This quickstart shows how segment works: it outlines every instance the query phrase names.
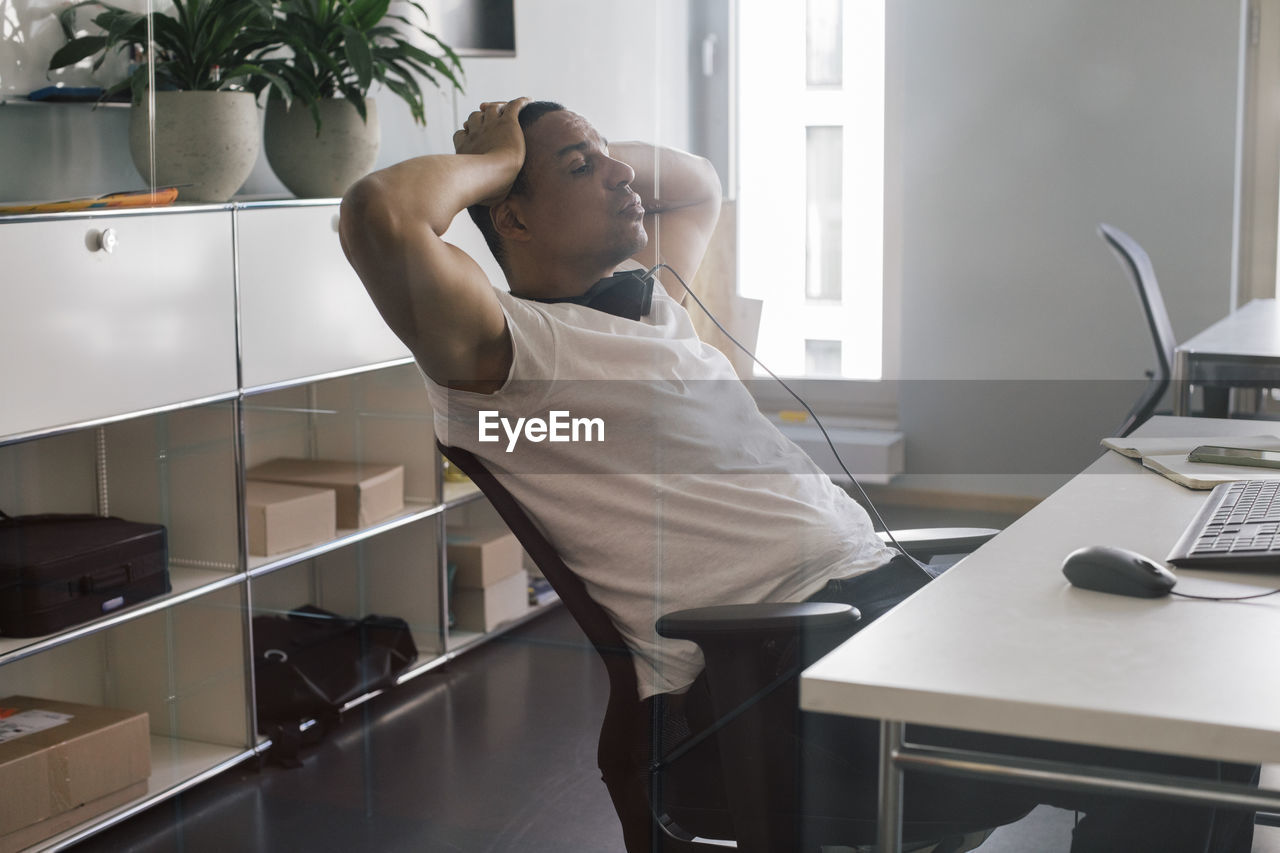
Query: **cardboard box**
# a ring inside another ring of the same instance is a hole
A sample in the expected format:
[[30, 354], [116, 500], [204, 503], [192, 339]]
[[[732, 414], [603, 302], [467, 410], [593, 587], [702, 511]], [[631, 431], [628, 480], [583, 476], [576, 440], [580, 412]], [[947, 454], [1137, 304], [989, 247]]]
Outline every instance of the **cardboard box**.
[[524, 615], [529, 611], [528, 594], [528, 576], [522, 569], [515, 574], [485, 588], [459, 587], [455, 589], [452, 603], [458, 629], [488, 633], [502, 623]]
[[338, 528], [354, 529], [368, 526], [396, 514], [404, 508], [404, 469], [402, 465], [392, 465], [285, 458], [279, 458], [254, 467], [245, 473], [248, 479], [332, 489], [336, 497], [336, 524]]
[[148, 791], [148, 782], [141, 781], [119, 791], [73, 808], [67, 811], [8, 834], [0, 835], [0, 853], [16, 853], [70, 829], [86, 821], [145, 796]]
[[246, 480], [246, 508], [248, 535], [248, 550], [251, 555], [269, 556], [330, 540], [336, 536], [336, 494], [333, 490], [254, 480]]
[[[17, 696], [0, 699], [0, 792], [0, 836], [6, 836], [84, 806], [111, 808], [104, 800], [150, 777], [149, 719], [146, 713]], [[67, 828], [55, 822], [46, 826], [55, 834]], [[87, 808], [80, 819], [93, 816]]]
[[467, 588], [483, 588], [491, 586], [521, 571], [523, 567], [523, 550], [517, 538], [505, 528], [476, 529], [466, 528], [454, 528], [447, 531], [447, 560], [458, 567], [454, 582], [457, 586]]

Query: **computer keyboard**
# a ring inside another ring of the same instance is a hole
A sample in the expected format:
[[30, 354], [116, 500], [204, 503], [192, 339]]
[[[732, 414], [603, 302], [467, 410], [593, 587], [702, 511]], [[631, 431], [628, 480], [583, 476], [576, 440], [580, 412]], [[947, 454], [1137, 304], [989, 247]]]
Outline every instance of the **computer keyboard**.
[[1168, 563], [1183, 568], [1262, 569], [1280, 569], [1280, 479], [1226, 482], [1214, 488], [1167, 558]]

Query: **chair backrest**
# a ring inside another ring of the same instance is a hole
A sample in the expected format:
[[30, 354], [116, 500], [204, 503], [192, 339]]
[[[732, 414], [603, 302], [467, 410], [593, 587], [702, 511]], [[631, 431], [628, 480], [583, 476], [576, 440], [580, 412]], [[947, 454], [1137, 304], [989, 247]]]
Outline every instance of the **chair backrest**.
[[1114, 252], [1134, 285], [1146, 316], [1157, 360], [1156, 370], [1151, 373], [1151, 380], [1117, 431], [1119, 436], [1126, 436], [1149, 418], [1164, 395], [1170, 382], [1176, 341], [1165, 305], [1150, 258], [1135, 240], [1115, 227], [1099, 223], [1098, 233]]
[[480, 460], [467, 450], [437, 443], [440, 451], [449, 461], [470, 478], [485, 496], [521, 543], [606, 664], [613, 689], [629, 686], [633, 696], [637, 695], [637, 681], [629, 650], [613, 623], [605, 612], [589, 595], [582, 580], [565, 565], [556, 550], [506, 488], [502, 486]]
[[521, 543], [600, 656], [606, 668], [611, 688], [598, 744], [598, 764], [623, 828], [628, 850], [649, 850], [652, 845], [653, 821], [647, 770], [650, 757], [648, 749], [653, 725], [650, 707], [638, 699], [638, 683], [631, 652], [606, 612], [590, 597], [582, 580], [566, 566], [556, 550], [516, 500], [477, 457], [468, 451], [436, 442], [441, 454], [474, 482]]

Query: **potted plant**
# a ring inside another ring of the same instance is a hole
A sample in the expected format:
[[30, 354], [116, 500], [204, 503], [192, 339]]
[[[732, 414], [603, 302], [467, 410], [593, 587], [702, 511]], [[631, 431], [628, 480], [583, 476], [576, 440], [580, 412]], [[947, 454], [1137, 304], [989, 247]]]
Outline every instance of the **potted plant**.
[[[62, 68], [96, 55], [95, 71], [109, 54], [125, 50], [137, 57], [145, 57], [151, 35], [156, 49], [149, 62], [142, 60], [126, 79], [108, 88], [103, 97], [131, 88], [130, 149], [135, 166], [151, 186], [178, 185], [181, 200], [222, 202], [232, 197], [249, 175], [260, 151], [261, 137], [257, 93], [246, 88], [252, 74], [260, 89], [272, 83], [287, 97], [289, 89], [269, 71], [251, 62], [269, 45], [264, 39], [269, 21], [269, 8], [256, 0], [174, 0], [172, 16], [155, 12], [140, 15], [96, 0], [83, 0], [63, 10], [58, 17], [68, 42], [51, 57], [49, 70]], [[92, 20], [101, 33], [76, 36], [76, 12], [86, 5], [101, 10]]]
[[[439, 87], [445, 79], [461, 92], [462, 67], [454, 50], [425, 28], [428, 14], [419, 3], [410, 0], [404, 5], [408, 14], [421, 15], [421, 23], [403, 14], [389, 13], [390, 0], [275, 0], [271, 22], [273, 38], [287, 53], [259, 54], [254, 60], [266, 73], [254, 79], [253, 86], [259, 90], [275, 83], [283, 95], [292, 92], [292, 104], [282, 97], [270, 96], [266, 111], [265, 144], [269, 164], [285, 186], [300, 197], [335, 197], [374, 166], [380, 141], [375, 100], [367, 95], [374, 81], [405, 101], [418, 125], [426, 122], [422, 80]], [[433, 45], [441, 51], [438, 57], [420, 45]]]

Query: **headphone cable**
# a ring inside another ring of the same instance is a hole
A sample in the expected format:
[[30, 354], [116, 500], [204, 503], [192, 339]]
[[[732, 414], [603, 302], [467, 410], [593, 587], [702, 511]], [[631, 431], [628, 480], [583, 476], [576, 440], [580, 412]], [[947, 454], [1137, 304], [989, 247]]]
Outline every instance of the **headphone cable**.
[[821, 432], [842, 471], [854, 485], [863, 500], [894, 546], [929, 575], [934, 576], [935, 572], [926, 567], [919, 559], [909, 553], [897, 539], [861, 485], [848, 469], [835, 446], [825, 427], [816, 413], [791, 387], [771, 370], [729, 332], [709, 310], [693, 291], [676, 270], [664, 262], [660, 262], [645, 273], [647, 277], [653, 277], [657, 270], [664, 269], [670, 271], [711, 321], [727, 338], [789, 393], [805, 410], [813, 419]]

